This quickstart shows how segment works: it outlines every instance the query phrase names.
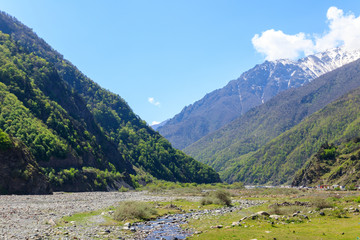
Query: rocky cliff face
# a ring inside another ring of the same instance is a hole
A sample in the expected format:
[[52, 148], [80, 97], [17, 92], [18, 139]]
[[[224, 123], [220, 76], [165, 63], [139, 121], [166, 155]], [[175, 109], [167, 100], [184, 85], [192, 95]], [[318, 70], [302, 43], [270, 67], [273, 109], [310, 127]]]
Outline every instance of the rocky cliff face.
[[216, 90], [208, 94], [202, 99], [189, 106], [185, 107], [181, 112], [171, 119], [163, 126], [159, 127], [158, 131], [164, 136], [176, 147], [182, 149], [206, 135], [218, 129], [228, 123], [232, 121], [252, 108], [264, 103], [279, 93], [287, 89], [301, 86], [326, 73], [353, 61], [360, 58], [360, 51], [356, 51], [348, 52], [341, 48], [338, 48], [306, 57], [297, 61], [283, 59], [274, 61], [266, 61], [262, 64], [256, 66], [243, 74], [237, 79], [229, 82], [224, 88]]
[[7, 149], [0, 149], [0, 194], [49, 194], [53, 192], [48, 181], [45, 176], [40, 170], [37, 164], [28, 150], [22, 143], [17, 142], [13, 142], [11, 147]]

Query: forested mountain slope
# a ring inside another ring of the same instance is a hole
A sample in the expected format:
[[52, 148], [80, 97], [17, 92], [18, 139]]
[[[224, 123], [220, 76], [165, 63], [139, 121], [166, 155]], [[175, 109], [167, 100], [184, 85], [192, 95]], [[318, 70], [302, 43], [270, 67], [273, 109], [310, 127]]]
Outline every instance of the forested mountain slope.
[[306, 118], [299, 124], [269, 142], [254, 153], [252, 153], [238, 162], [234, 161], [232, 166], [224, 172], [224, 178], [233, 181], [240, 181], [275, 184], [290, 183], [293, 179], [296, 172], [303, 167], [305, 163], [320, 147], [328, 142], [337, 144], [360, 136], [360, 88], [358, 88]]
[[[246, 178], [244, 174], [237, 173], [241, 170], [239, 166], [248, 163], [252, 158], [252, 152], [256, 151], [273, 139], [298, 124], [305, 118], [350, 91], [360, 86], [360, 61], [358, 60], [326, 74], [301, 87], [288, 90], [271, 99], [266, 103], [249, 111], [245, 114], [231, 123], [211, 134], [203, 138], [185, 149], [186, 152], [197, 159], [212, 166], [221, 173], [225, 180], [230, 181], [237, 179], [245, 180], [247, 182], [256, 181], [253, 177]], [[265, 182], [270, 181], [269, 175], [260, 181]], [[250, 168], [242, 171], [249, 175]], [[289, 179], [282, 179], [278, 182], [283, 182]]]
[[354, 137], [346, 140], [329, 144], [328, 142], [324, 143], [320, 148], [319, 151], [310, 158], [302, 169], [298, 171], [292, 183], [293, 186], [307, 186], [330, 185], [336, 184], [341, 186], [345, 186], [351, 189], [360, 184], [360, 137]]
[[299, 87], [324, 74], [353, 61], [360, 58], [360, 51], [346, 51], [342, 48], [336, 48], [327, 51], [306, 57], [297, 61], [286, 60], [266, 61], [243, 73], [238, 79], [231, 81], [224, 87], [207, 94], [205, 97], [191, 105], [186, 107], [178, 114], [157, 129], [165, 137], [177, 148], [183, 149], [203, 137], [229, 123], [254, 107], [263, 104], [279, 93], [287, 89]]
[[152, 129], [134, 113], [123, 99], [117, 95], [103, 89], [83, 74], [29, 29], [14, 18], [4, 13], [0, 13], [0, 79], [1, 107], [0, 128], [7, 133], [23, 142], [49, 177], [55, 190], [88, 190], [116, 188], [122, 184], [132, 185], [134, 178], [130, 179], [130, 174], [137, 175], [150, 175], [157, 178], [173, 181], [190, 182], [214, 182], [219, 181], [219, 177], [211, 168], [194, 160], [178, 150], [172, 148], [169, 142]]

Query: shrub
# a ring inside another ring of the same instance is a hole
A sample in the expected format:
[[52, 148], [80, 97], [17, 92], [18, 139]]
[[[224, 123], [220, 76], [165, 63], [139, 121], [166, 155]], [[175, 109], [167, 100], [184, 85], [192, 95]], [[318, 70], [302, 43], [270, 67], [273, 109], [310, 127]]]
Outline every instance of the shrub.
[[157, 214], [157, 212], [153, 205], [147, 203], [131, 201], [124, 201], [126, 202], [121, 202], [114, 214], [114, 219], [118, 221], [122, 221], [132, 219], [145, 220], [149, 220], [153, 215]]
[[269, 206], [269, 212], [270, 214], [283, 215], [290, 215], [294, 213], [299, 211], [304, 212], [308, 211], [308, 207], [304, 206], [291, 205], [285, 206], [280, 206], [276, 204], [275, 205]]
[[123, 186], [120, 186], [122, 187], [117, 190], [120, 192], [128, 192], [129, 190], [130, 189]]
[[230, 206], [231, 204], [231, 200], [230, 193], [226, 191], [222, 190], [218, 190], [211, 192], [200, 201], [201, 204], [203, 205], [216, 204]]
[[325, 208], [329, 208], [333, 207], [333, 204], [328, 201], [328, 200], [323, 198], [317, 197], [312, 200], [312, 204], [316, 207], [317, 210], [320, 210]]

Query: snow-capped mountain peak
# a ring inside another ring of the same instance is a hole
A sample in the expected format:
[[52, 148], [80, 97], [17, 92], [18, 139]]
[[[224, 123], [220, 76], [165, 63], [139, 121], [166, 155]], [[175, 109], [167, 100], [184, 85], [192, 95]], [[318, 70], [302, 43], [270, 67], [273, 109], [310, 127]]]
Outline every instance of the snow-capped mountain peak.
[[348, 51], [342, 47], [331, 49], [324, 52], [318, 53], [299, 60], [298, 62], [300, 67], [308, 74], [313, 78], [318, 77], [326, 73], [356, 60], [360, 58], [360, 50]]
[[176, 147], [182, 149], [213, 131], [214, 131], [225, 125], [251, 109], [264, 103], [281, 92], [290, 88], [294, 88], [302, 86], [310, 82], [316, 78], [324, 74], [360, 58], [360, 50], [354, 51], [348, 51], [343, 48], [330, 49], [330, 50], [305, 57], [296, 61], [287, 59], [281, 59], [273, 61], [266, 61], [243, 73], [238, 79], [231, 81], [225, 86], [208, 94], [203, 98], [191, 105], [185, 108], [162, 126], [158, 128], [158, 131], [169, 140]]

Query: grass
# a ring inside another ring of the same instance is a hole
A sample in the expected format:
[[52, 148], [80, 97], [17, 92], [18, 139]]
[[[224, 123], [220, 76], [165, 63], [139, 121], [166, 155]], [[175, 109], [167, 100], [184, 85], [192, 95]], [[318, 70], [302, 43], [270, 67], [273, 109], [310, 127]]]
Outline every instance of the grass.
[[[311, 222], [307, 222], [281, 225], [273, 225], [265, 221], [248, 221], [246, 226], [219, 229], [211, 229], [203, 226], [202, 234], [191, 237], [191, 239], [205, 239], [209, 240], [214, 239], [290, 239], [357, 239], [360, 234], [360, 221], [359, 216], [354, 216], [347, 219], [345, 218], [337, 219], [329, 217], [322, 218], [320, 217], [312, 218]], [[233, 215], [231, 219], [230, 217], [225, 218], [215, 219], [211, 222], [207, 222], [207, 224], [222, 224], [225, 226], [236, 218]]]
[[[205, 215], [199, 219], [191, 219], [183, 228], [191, 228], [197, 231], [201, 231], [201, 234], [194, 235], [189, 239], [204, 239], [208, 240], [215, 239], [297, 239], [355, 239], [360, 238], [360, 215], [355, 215], [358, 213], [349, 212], [349, 207], [358, 208], [360, 196], [358, 192], [342, 192], [288, 189], [245, 189], [241, 190], [235, 189], [230, 189], [231, 194], [234, 206], [237, 204], [236, 199], [249, 199], [266, 201], [261, 205], [222, 215]], [[127, 221], [132, 222], [168, 214], [179, 213], [207, 209], [219, 208], [224, 206], [219, 204], [202, 205], [200, 201], [190, 201], [180, 198], [170, 201], [146, 203], [155, 208], [156, 213], [152, 212], [148, 215], [136, 217], [126, 217], [119, 221], [115, 221], [108, 215], [103, 216], [105, 220], [101, 225], [122, 225]], [[75, 214], [68, 217], [64, 217], [62, 223], [74, 221], [77, 223], [85, 224], [94, 217], [101, 215], [102, 212], [107, 212], [116, 208], [112, 207], [104, 210]], [[281, 215], [281, 219], [277, 220], [262, 217], [255, 220], [248, 219], [242, 222], [242, 226], [231, 227], [231, 224], [238, 221], [245, 216], [248, 216], [259, 211], [265, 211], [271, 214]], [[309, 219], [298, 217], [292, 217], [292, 214], [298, 211], [302, 212], [298, 215], [307, 215]], [[196, 193], [197, 196], [216, 193], [213, 188], [211, 191]], [[220, 229], [213, 229], [209, 227], [223, 224], [224, 227]], [[325, 216], [320, 216], [319, 211], [324, 211]], [[176, 188], [166, 193], [171, 195]], [[185, 188], [181, 189], [195, 189], [195, 187]], [[129, 208], [129, 204], [126, 202], [125, 207]], [[290, 203], [285, 207], [284, 202]]]
[[[276, 190], [268, 192], [256, 190], [251, 193], [247, 190], [243, 191], [254, 199], [263, 200], [268, 201], [265, 204], [247, 209], [234, 213], [218, 216], [208, 216], [200, 220], [192, 219], [186, 227], [191, 227], [203, 233], [190, 237], [190, 239], [204, 239], [208, 240], [215, 239], [318, 239], [360, 239], [360, 215], [344, 210], [350, 207], [358, 207], [356, 201], [359, 197], [357, 192], [342, 192], [304, 191], [290, 191], [285, 193], [281, 190]], [[250, 215], [259, 211], [266, 211], [272, 214], [285, 215], [284, 219], [275, 220], [268, 218], [261, 218], [254, 220], [248, 219], [242, 222], [242, 226], [231, 227], [232, 222], [238, 222], [242, 217]], [[302, 212], [298, 215], [306, 215], [310, 218], [307, 219], [302, 216], [292, 218], [292, 214], [298, 211]], [[217, 229], [213, 229], [209, 227], [222, 224], [225, 228]], [[305, 202], [304, 206], [296, 205], [296, 202]], [[284, 202], [289, 202], [289, 206], [280, 206]], [[277, 210], [273, 207], [276, 203], [280, 204]], [[319, 211], [325, 212], [325, 216], [320, 216]], [[247, 198], [240, 193], [237, 197]], [[278, 192], [279, 195], [273, 194]]]
[[116, 225], [120, 224], [118, 222], [114, 222], [112, 218], [111, 217], [106, 215], [102, 215], [103, 212], [107, 212], [114, 209], [111, 207], [104, 210], [102, 210], [86, 212], [77, 213], [70, 216], [66, 216], [61, 219], [58, 223], [57, 226], [64, 226], [64, 225], [73, 223], [85, 225], [92, 224], [92, 220], [94, 217], [101, 216], [103, 220], [99, 225]]

